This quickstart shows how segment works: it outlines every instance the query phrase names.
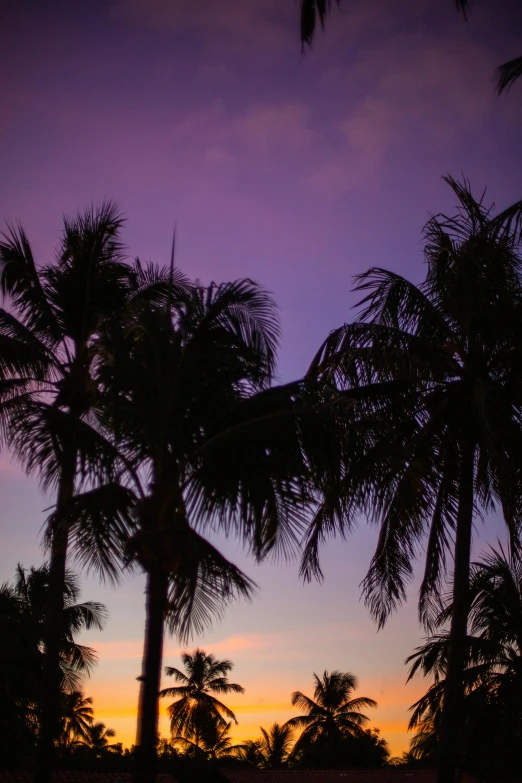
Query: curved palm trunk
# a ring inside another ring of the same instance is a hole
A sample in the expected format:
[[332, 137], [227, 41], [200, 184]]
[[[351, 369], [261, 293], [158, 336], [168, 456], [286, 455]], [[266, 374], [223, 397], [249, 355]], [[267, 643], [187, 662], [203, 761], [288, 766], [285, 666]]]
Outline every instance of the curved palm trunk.
[[475, 447], [471, 442], [464, 445], [460, 483], [455, 550], [454, 580], [453, 587], [453, 613], [450, 630], [448, 658], [440, 732], [440, 745], [437, 782], [442, 783], [454, 783], [458, 778], [461, 745], [464, 717], [464, 695], [463, 672], [465, 666], [466, 654], [467, 627], [469, 608], [469, 589], [471, 542], [473, 514], [474, 480], [474, 459]]
[[60, 523], [60, 511], [67, 506], [74, 494], [74, 480], [76, 457], [72, 454], [63, 470], [58, 495], [57, 511], [58, 524], [52, 535], [48, 591], [44, 631], [45, 654], [40, 699], [40, 726], [37, 753], [37, 767], [35, 777], [35, 783], [50, 783], [54, 764], [55, 744], [60, 732], [60, 708], [61, 682], [60, 655], [63, 631], [64, 589], [69, 527]]
[[146, 625], [138, 714], [136, 760], [134, 783], [154, 783], [156, 770], [158, 723], [158, 711], [163, 645], [165, 612], [167, 603], [168, 579], [166, 575], [157, 569], [149, 573], [147, 579]]

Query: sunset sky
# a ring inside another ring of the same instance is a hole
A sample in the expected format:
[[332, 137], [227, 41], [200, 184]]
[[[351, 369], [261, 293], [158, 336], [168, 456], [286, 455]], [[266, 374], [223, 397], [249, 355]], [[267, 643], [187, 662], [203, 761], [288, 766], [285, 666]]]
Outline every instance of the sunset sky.
[[[207, 282], [250, 276], [272, 291], [280, 307], [283, 332], [279, 366], [280, 381], [300, 377], [328, 332], [352, 317], [351, 277], [372, 265], [385, 266], [419, 281], [423, 273], [421, 228], [431, 213], [452, 210], [453, 200], [440, 175], [468, 176], [475, 191], [501, 207], [521, 198], [522, 82], [498, 100], [491, 79], [496, 66], [522, 52], [522, 4], [514, 0], [477, 0], [467, 24], [448, 0], [344, 0], [311, 50], [301, 55], [298, 37], [298, 0], [3, 0], [0, 132], [0, 220], [21, 220], [42, 263], [51, 259], [63, 215], [111, 197], [128, 217], [124, 235], [131, 256], [167, 263], [174, 224], [177, 228], [177, 264], [191, 277]], [[247, 690], [227, 700], [238, 716], [237, 738], [257, 736], [259, 727], [294, 716], [289, 694], [297, 688], [312, 696], [312, 672], [336, 669], [353, 672], [360, 678], [359, 694], [377, 699], [379, 707], [369, 713], [396, 755], [408, 747], [407, 709], [427, 688], [420, 678], [407, 685], [404, 660], [421, 641], [412, 583], [409, 601], [378, 634], [359, 597], [359, 586], [370, 561], [376, 531], [364, 521], [345, 542], [331, 542], [323, 552], [325, 583], [302, 585], [296, 562], [255, 565], [229, 540], [220, 544], [259, 584], [258, 596], [251, 604], [235, 603], [213, 629], [191, 643], [235, 662], [231, 678]], [[99, 585], [95, 576], [85, 576], [83, 598], [104, 600], [111, 612], [106, 631], [81, 637], [99, 650], [100, 664], [84, 690], [94, 698], [95, 716], [117, 731], [117, 739], [128, 745], [133, 741], [144, 615], [143, 578], [125, 579], [117, 590]], [[51, 501], [3, 454], [0, 461], [1, 515], [0, 581], [12, 578], [17, 561], [27, 566], [42, 563], [39, 533]], [[500, 519], [478, 524], [475, 551], [504, 535]], [[165, 664], [179, 665], [177, 641], [166, 640]]]

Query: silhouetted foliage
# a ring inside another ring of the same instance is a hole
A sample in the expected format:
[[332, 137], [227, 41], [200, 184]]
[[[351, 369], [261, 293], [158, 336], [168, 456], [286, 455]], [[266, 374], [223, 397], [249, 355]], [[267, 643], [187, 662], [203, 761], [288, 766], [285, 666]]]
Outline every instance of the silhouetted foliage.
[[214, 694], [245, 693], [240, 685], [229, 682], [227, 675], [231, 671], [233, 664], [228, 660], [217, 660], [212, 654], [208, 654], [199, 648], [190, 653], [182, 653], [182, 661], [186, 672], [173, 667], [166, 667], [165, 672], [168, 676], [172, 676], [179, 685], [163, 689], [160, 693], [160, 697], [176, 697], [176, 701], [168, 707], [171, 732], [174, 740], [181, 738], [192, 743], [198, 748], [201, 742], [206, 752], [212, 755], [212, 749], [216, 750], [218, 745], [225, 740], [232, 721], [237, 723], [236, 715], [225, 705]]
[[[301, 0], [300, 27], [301, 44], [311, 46], [318, 24], [324, 29], [326, 17], [331, 12], [332, 0]], [[498, 67], [496, 74], [496, 83], [498, 94], [510, 89], [514, 82], [522, 76], [522, 57], [517, 57]], [[463, 14], [466, 19], [470, 4], [468, 0], [455, 0], [455, 5]], [[338, 6], [341, 0], [336, 0]]]
[[[4, 765], [17, 766], [33, 756], [40, 718], [38, 707], [45, 654], [43, 644], [43, 638], [49, 579], [48, 566], [26, 570], [18, 564], [14, 585], [6, 583], [0, 586], [0, 719], [0, 757]], [[91, 648], [78, 644], [74, 638], [81, 630], [92, 628], [102, 629], [107, 615], [105, 605], [95, 602], [78, 603], [80, 592], [78, 578], [73, 574], [66, 571], [64, 587], [62, 635], [59, 653], [62, 692], [60, 696], [63, 745], [76, 738], [80, 731], [81, 714], [78, 710], [81, 694], [70, 690], [79, 687], [80, 678], [91, 671], [96, 661], [96, 654]], [[88, 717], [89, 699], [84, 705], [83, 718]]]
[[[461, 724], [462, 683], [468, 610], [469, 563], [473, 520], [483, 510], [501, 509], [514, 547], [518, 546], [522, 512], [522, 397], [521, 390], [522, 344], [519, 325], [522, 314], [522, 283], [520, 249], [521, 201], [496, 216], [472, 195], [466, 181], [463, 185], [448, 177], [447, 181], [460, 202], [455, 216], [436, 215], [425, 226], [426, 279], [417, 287], [397, 274], [376, 267], [358, 277], [357, 290], [364, 292], [360, 319], [331, 333], [309, 371], [337, 389], [345, 401], [353, 433], [351, 457], [347, 468], [344, 492], [350, 498], [352, 520], [361, 510], [381, 526], [377, 548], [363, 586], [364, 599], [380, 626], [405, 597], [405, 584], [411, 579], [417, 548], [427, 540], [425, 575], [420, 589], [419, 613], [429, 629], [446, 572], [447, 554], [454, 554], [453, 607], [442, 728], [445, 749], [440, 762], [455, 768]], [[306, 574], [318, 570], [318, 543], [335, 529], [318, 525], [311, 527], [303, 565]], [[453, 773], [446, 770], [444, 781], [452, 781]]]
[[378, 766], [383, 764], [388, 755], [386, 744], [378, 735], [364, 730], [364, 724], [368, 722], [368, 717], [361, 712], [361, 708], [376, 707], [376, 701], [367, 697], [351, 698], [357, 686], [357, 679], [353, 674], [334, 671], [330, 673], [325, 671], [320, 678], [314, 672], [314, 700], [299, 691], [292, 693], [292, 704], [308, 713], [291, 719], [285, 725], [291, 728], [302, 730], [292, 752], [292, 763], [299, 766], [324, 768], [333, 767]]
[[[520, 751], [522, 740], [522, 563], [518, 553], [512, 552], [508, 555], [501, 549], [493, 549], [473, 565], [470, 583], [471, 610], [464, 681], [465, 685], [463, 765], [480, 779], [511, 778], [522, 774]], [[434, 624], [439, 633], [430, 637], [406, 662], [412, 663], [409, 678], [419, 671], [434, 681], [427, 694], [414, 704], [410, 727], [419, 730], [411, 744], [410, 752], [413, 758], [429, 763], [436, 760], [439, 748], [438, 737], [448, 653], [449, 635], [445, 629], [452, 612], [452, 599], [447, 595]]]

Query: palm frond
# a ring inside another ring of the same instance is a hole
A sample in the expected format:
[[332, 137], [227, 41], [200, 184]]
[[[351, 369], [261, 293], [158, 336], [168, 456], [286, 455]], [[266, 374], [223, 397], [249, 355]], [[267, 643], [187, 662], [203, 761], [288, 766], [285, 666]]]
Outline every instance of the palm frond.
[[172, 574], [169, 599], [168, 625], [182, 639], [186, 639], [193, 632], [199, 633], [212, 622], [213, 618], [220, 615], [227, 604], [236, 597], [251, 598], [255, 587], [254, 583], [207, 541], [193, 530], [183, 549], [183, 560]]
[[8, 295], [11, 299], [20, 318], [28, 329], [35, 332], [40, 338], [47, 339], [57, 344], [63, 336], [55, 313], [49, 302], [41, 277], [46, 272], [37, 269], [30, 243], [21, 225], [8, 225], [6, 232], [1, 233], [0, 248], [0, 285], [3, 295]]
[[522, 57], [518, 57], [509, 61], [498, 67], [496, 75], [496, 85], [499, 96], [503, 92], [509, 90], [512, 86], [522, 75]]

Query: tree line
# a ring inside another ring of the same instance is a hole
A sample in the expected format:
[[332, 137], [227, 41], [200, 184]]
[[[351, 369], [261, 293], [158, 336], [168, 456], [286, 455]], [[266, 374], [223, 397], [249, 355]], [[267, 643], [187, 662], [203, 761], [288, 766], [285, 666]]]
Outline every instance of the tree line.
[[[238, 537], [257, 560], [299, 550], [303, 578], [321, 576], [320, 545], [334, 534], [345, 536], [361, 514], [380, 527], [378, 545], [362, 587], [365, 600], [379, 626], [404, 599], [419, 547], [426, 546], [425, 571], [419, 598], [419, 616], [429, 633], [436, 629], [442, 612], [449, 624], [439, 719], [435, 721], [439, 783], [452, 783], [463, 764], [468, 628], [472, 605], [470, 555], [474, 520], [498, 507], [506, 523], [513, 557], [518, 557], [522, 491], [521, 278], [520, 239], [522, 201], [498, 214], [473, 197], [468, 183], [446, 178], [458, 203], [454, 214], [431, 217], [424, 229], [426, 276], [419, 286], [383, 268], [372, 268], [355, 280], [362, 297], [356, 319], [329, 334], [303, 378], [281, 386], [273, 383], [279, 330], [273, 297], [250, 279], [204, 285], [189, 280], [175, 265], [174, 246], [170, 266], [127, 262], [121, 239], [122, 217], [112, 203], [65, 220], [55, 262], [38, 266], [22, 226], [9, 226], [0, 243], [0, 281], [8, 305], [0, 310], [0, 407], [2, 444], [55, 498], [45, 529], [49, 559], [38, 709], [37, 782], [49, 783], [61, 729], [59, 708], [63, 671], [67, 569], [69, 558], [117, 582], [124, 570], [139, 569], [146, 574], [146, 620], [135, 767], [135, 783], [154, 781], [157, 752], [158, 703], [164, 632], [176, 632], [182, 641], [206, 626], [236, 596], [251, 597], [253, 582], [204, 537], [211, 529]], [[440, 605], [445, 588], [451, 590], [450, 611]]]
[[[353, 696], [358, 680], [353, 674], [334, 671], [314, 676], [314, 698], [295, 690], [290, 702], [304, 714], [260, 731], [260, 737], [234, 744], [230, 732], [233, 723], [237, 724], [236, 714], [221, 700], [224, 695], [245, 693], [243, 687], [227, 679], [233, 664], [200, 650], [182, 654], [183, 669], [167, 666], [164, 673], [178, 684], [160, 691], [160, 697], [176, 699], [168, 708], [171, 738], [157, 741], [158, 768], [186, 781], [211, 777], [221, 764], [239, 764], [263, 769], [306, 768], [353, 768], [399, 766], [411, 769], [434, 766], [438, 757], [438, 735], [447, 661], [448, 633], [445, 627], [451, 614], [451, 595], [446, 595], [436, 622], [437, 631], [405, 661], [410, 665], [409, 679], [419, 671], [432, 682], [425, 695], [411, 707], [410, 729], [416, 731], [403, 758], [390, 758], [387, 744], [376, 729], [367, 729], [368, 717], [360, 710], [377, 706], [373, 699]], [[519, 558], [499, 548], [491, 550], [472, 566], [470, 627], [464, 676], [465, 687], [463, 760], [465, 768], [481, 780], [511, 780], [522, 774], [522, 699], [522, 564]], [[34, 758], [38, 729], [38, 698], [43, 656], [42, 636], [48, 575], [47, 567], [25, 570], [18, 566], [14, 583], [0, 586], [0, 632], [4, 643], [0, 652], [0, 755], [6, 767], [24, 766]], [[60, 707], [60, 733], [56, 741], [59, 766], [80, 769], [132, 769], [137, 749], [125, 749], [113, 739], [116, 733], [94, 718], [92, 700], [82, 694], [82, 678], [90, 673], [97, 660], [94, 650], [76, 643], [73, 635], [88, 627], [102, 629], [106, 618], [106, 607], [96, 602], [79, 603], [78, 578], [68, 572], [65, 593], [65, 618], [60, 661], [62, 676]]]

